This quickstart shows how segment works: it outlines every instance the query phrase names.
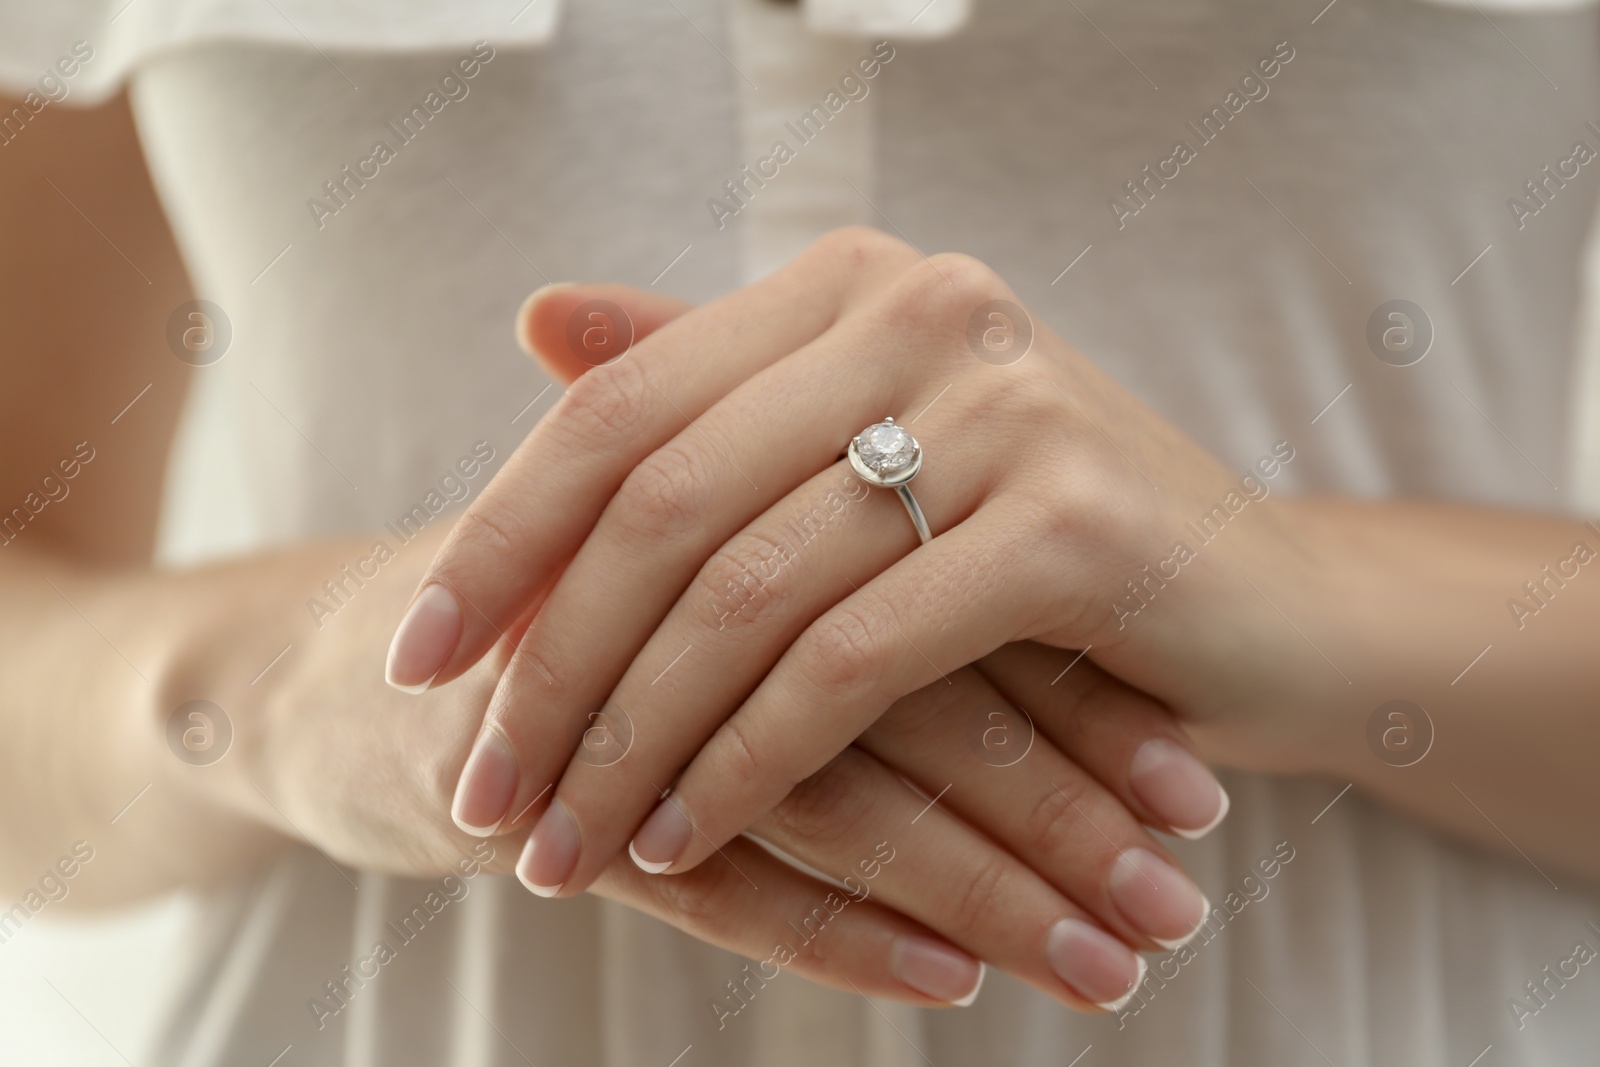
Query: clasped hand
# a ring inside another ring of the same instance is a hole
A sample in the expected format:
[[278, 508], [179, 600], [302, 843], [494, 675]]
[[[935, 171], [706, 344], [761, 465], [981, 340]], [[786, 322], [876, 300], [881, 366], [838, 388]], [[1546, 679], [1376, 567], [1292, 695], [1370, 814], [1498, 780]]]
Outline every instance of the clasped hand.
[[[1215, 590], [1229, 554], [1284, 554], [1273, 517], [1153, 585], [1146, 564], [1170, 555], [1174, 533], [1239, 479], [1021, 309], [1003, 279], [965, 255], [924, 256], [873, 230], [834, 232], [774, 275], [702, 308], [611, 285], [552, 287], [531, 297], [518, 326], [525, 345], [571, 387], [459, 521], [422, 583], [390, 648], [390, 683], [420, 690], [450, 682], [500, 643], [514, 647], [454, 794], [455, 823], [480, 837], [529, 832], [517, 873], [531, 890], [547, 897], [584, 891], [625, 848], [642, 870], [666, 878], [694, 869], [746, 832], [839, 879], [885, 844], [895, 855], [873, 884], [878, 900], [940, 935], [893, 948], [906, 1000], [961, 1003], [985, 959], [1077, 1007], [1118, 1005], [1143, 974], [1134, 951], [1169, 946], [1195, 932], [1208, 905], [1148, 828], [1198, 837], [1224, 816], [1228, 802], [1172, 713], [1203, 720], [1222, 685], [1185, 688], [1218, 672], [1214, 648], [1240, 634], [1196, 632], [1197, 612], [1222, 602]], [[864, 485], [839, 456], [851, 436], [889, 416], [916, 434], [926, 458], [913, 486], [935, 537], [922, 546], [893, 492]], [[1133, 619], [1115, 604], [1141, 587], [1173, 610]], [[618, 333], [633, 341], [620, 355], [605, 344]], [[585, 345], [592, 319], [602, 343]]]

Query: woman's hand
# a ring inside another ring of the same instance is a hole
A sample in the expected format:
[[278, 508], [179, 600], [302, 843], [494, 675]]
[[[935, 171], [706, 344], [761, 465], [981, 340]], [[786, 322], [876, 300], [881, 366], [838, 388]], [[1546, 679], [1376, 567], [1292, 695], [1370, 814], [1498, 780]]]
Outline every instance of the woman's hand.
[[[984, 959], [1076, 1008], [1116, 1004], [1142, 972], [1135, 953], [1189, 936], [1205, 913], [1204, 899], [1140, 822], [1158, 822], [1147, 788], [1126, 773], [1139, 746], [1158, 746], [1189, 760], [1187, 739], [1161, 708], [1133, 693], [1088, 707], [1083, 698], [1107, 683], [1085, 662], [1044, 693], [1030, 694], [1031, 721], [974, 669], [900, 700], [863, 738], [796, 786], [753, 830], [760, 838], [842, 883], [843, 889], [801, 871], [744, 837], [725, 843], [716, 857], [680, 878], [652, 878], [621, 855], [596, 874], [592, 891], [645, 911], [713, 944], [795, 972], [834, 986], [926, 1005], [958, 1004], [975, 992]], [[219, 616], [162, 682], [172, 692], [207, 691], [230, 710], [234, 748], [209, 767], [172, 762], [172, 782], [208, 810], [238, 810], [349, 865], [433, 878], [475, 855], [490, 871], [509, 872], [527, 831], [485, 842], [457, 830], [448, 817], [450, 795], [511, 647], [503, 642], [455, 685], [412, 699], [384, 686], [376, 672], [385, 631], [438, 541], [432, 529], [407, 546], [318, 630], [305, 615], [300, 594], [364, 546], [336, 544], [189, 577]], [[233, 650], [250, 645], [249, 662], [287, 641], [295, 650], [253, 684]], [[1054, 675], [1072, 659], [1044, 649], [1015, 649]], [[225, 662], [231, 683], [210, 675]]]
[[[1156, 614], [1137, 632], [1113, 608], [1123, 576], [1139, 579], [1144, 561], [1164, 559], [1187, 518], [1236, 488], [1237, 479], [1039, 325], [1027, 357], [1013, 363], [968, 346], [969, 324], [993, 325], [989, 312], [1010, 293], [986, 267], [962, 256], [923, 257], [872, 230], [834, 233], [773, 277], [670, 322], [618, 359], [584, 374], [471, 508], [431, 570], [392, 647], [390, 678], [404, 685], [448, 680], [538, 605], [495, 697], [473, 762], [457, 793], [457, 821], [481, 833], [549, 804], [523, 863], [524, 880], [548, 888], [582, 888], [639, 827], [632, 850], [647, 870], [690, 869], [865, 730], [890, 703], [1017, 639], [1080, 649], [1201, 712], [1237, 684], [1219, 664], [1238, 661], [1239, 626], [1194, 628], [1193, 612]], [[921, 549], [897, 500], [856, 480], [837, 456], [854, 433], [892, 413], [920, 437], [928, 459], [914, 487], [938, 537]], [[1167, 580], [1164, 598], [1213, 610], [1239, 598], [1214, 594], [1224, 552], [1245, 552], [1264, 563], [1285, 553], [1270, 537], [1240, 532]], [[525, 328], [546, 354], [574, 313], [587, 330], [593, 294], [559, 289], [533, 302]], [[636, 735], [625, 774], [548, 744], [552, 721], [574, 747], [591, 723]], [[1216, 790], [1157, 820], [1161, 828], [1200, 832], [1221, 814]], [[1140, 647], [1178, 654], [1149, 660], [1126, 650], [1133, 632], [1150, 635]], [[1266, 515], [1251, 527], [1272, 534], [1279, 524]]]

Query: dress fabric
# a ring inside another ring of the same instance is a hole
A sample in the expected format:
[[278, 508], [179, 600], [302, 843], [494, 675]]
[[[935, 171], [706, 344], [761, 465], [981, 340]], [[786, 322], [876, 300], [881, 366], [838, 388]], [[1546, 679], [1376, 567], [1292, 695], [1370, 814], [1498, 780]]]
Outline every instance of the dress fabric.
[[[528, 290], [551, 279], [618, 280], [705, 301], [773, 268], [830, 225], [870, 222], [930, 250], [968, 251], [998, 268], [1032, 311], [1241, 473], [1281, 440], [1295, 447], [1275, 491], [1416, 494], [1533, 509], [1573, 509], [1582, 265], [1600, 177], [1589, 164], [1527, 215], [1509, 205], [1581, 141], [1600, 149], [1589, 106], [1600, 90], [1600, 29], [1592, 7], [1512, 11], [1374, 0], [1305, 7], [1260, 0], [1016, 0], [974, 4], [961, 24], [927, 40], [891, 39], [893, 56], [816, 138], [799, 143], [784, 123], [823, 101], [875, 42], [809, 28], [805, 11], [764, 0], [587, 0], [565, 4], [547, 42], [497, 40], [458, 100], [439, 87], [476, 40], [470, 34], [426, 52], [207, 41], [145, 55], [132, 72], [135, 107], [154, 174], [202, 296], [227, 311], [234, 346], [196, 383], [171, 467], [163, 555], [177, 563], [377, 528], [407, 510], [479, 439], [506, 456], [557, 393], [512, 343], [508, 324]], [[713, 1006], [744, 962], [616, 904], [535, 899], [511, 879], [479, 874], [331, 1014], [312, 1006], [438, 883], [335, 869], [310, 850], [196, 906], [183, 964], [190, 976], [153, 1063], [296, 1065], [903, 1065], [1386, 1064], [1444, 1067], [1589, 1063], [1600, 1038], [1600, 982], [1587, 969], [1536, 1001], [1524, 985], [1600, 938], [1600, 894], [1568, 878], [1447, 838], [1333, 781], [1230, 773], [1231, 817], [1205, 840], [1172, 845], [1223, 915], [1187, 955], [1151, 958], [1153, 978], [1122, 1016], [1082, 1017], [1000, 974], [965, 1011], [921, 1011], [778, 979], [722, 1027]], [[1396, 367], [1367, 342], [1374, 310], [1402, 298], [1424, 309], [1434, 340], [1421, 362]], [[786, 138], [796, 158], [744, 202], [731, 201], [725, 185]], [[373, 177], [329, 191], [381, 141], [401, 141]], [[449, 99], [403, 142], [392, 125], [435, 89]], [[1163, 170], [1182, 141], [1194, 158]]]

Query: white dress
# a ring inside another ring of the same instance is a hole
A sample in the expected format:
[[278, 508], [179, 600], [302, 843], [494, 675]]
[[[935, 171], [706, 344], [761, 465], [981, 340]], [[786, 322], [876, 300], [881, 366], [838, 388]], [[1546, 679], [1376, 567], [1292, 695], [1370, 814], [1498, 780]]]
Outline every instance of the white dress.
[[[234, 342], [193, 391], [171, 470], [162, 551], [175, 563], [379, 527], [407, 509], [479, 438], [505, 456], [557, 394], [542, 377], [514, 347], [508, 326], [521, 299], [544, 280], [617, 280], [707, 300], [767, 271], [828, 226], [867, 221], [932, 250], [965, 250], [995, 265], [1039, 316], [1240, 470], [1281, 439], [1297, 449], [1276, 488], [1364, 494], [1420, 494], [1543, 510], [1575, 508], [1584, 248], [1600, 178], [1588, 165], [1529, 215], [1507, 204], [1581, 140], [1599, 149], [1600, 21], [1588, 6], [1523, 12], [1378, 0], [1291, 5], [1260, 0], [1024, 0], [923, 4], [714, 0], [467, 3], [430, 23], [421, 6], [135, 0], [82, 74], [85, 98], [128, 78], [151, 166], [200, 291], [231, 319]], [[1210, 838], [1173, 846], [1227, 920], [1188, 954], [1154, 959], [1144, 995], [1123, 1016], [1083, 1017], [1000, 975], [969, 1010], [924, 1013], [781, 979], [721, 1031], [710, 1003], [742, 962], [626, 909], [590, 898], [543, 902], [510, 879], [481, 875], [331, 1015], [312, 1003], [433, 885], [351, 871], [361, 891], [307, 850], [258, 881], [188, 904], [166, 925], [179, 988], [148, 1058], [159, 1065], [599, 1064], [604, 1065], [1112, 1065], [1316, 1063], [1445, 1067], [1593, 1063], [1600, 1043], [1600, 981], [1589, 969], [1535, 1001], [1524, 986], [1584, 945], [1600, 948], [1600, 894], [1435, 832], [1331, 781], [1231, 774], [1232, 815]], [[4, 5], [0, 79], [17, 91], [74, 39], [70, 16], [109, 18], [121, 6], [81, 2], [63, 15]], [[784, 124], [824, 101], [872, 41], [836, 32], [866, 10], [895, 54], [817, 138], [797, 146]], [[1424, 308], [1434, 339], [1421, 363], [1395, 367], [1367, 345], [1368, 317], [1396, 298]], [[742, 204], [724, 185], [789, 136], [796, 160]], [[481, 36], [493, 43], [472, 79], [451, 74]], [[396, 133], [415, 103], [429, 111], [420, 133]], [[368, 166], [381, 139], [394, 158]], [[1260, 862], [1291, 855], [1265, 880]]]

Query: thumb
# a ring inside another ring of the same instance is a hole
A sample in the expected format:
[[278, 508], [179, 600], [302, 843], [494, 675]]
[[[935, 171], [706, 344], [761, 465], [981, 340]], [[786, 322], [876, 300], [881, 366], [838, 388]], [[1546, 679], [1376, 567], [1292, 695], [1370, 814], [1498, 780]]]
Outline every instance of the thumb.
[[556, 380], [566, 386], [591, 368], [619, 359], [633, 345], [694, 307], [691, 303], [659, 293], [618, 284], [556, 283], [539, 288], [527, 298], [516, 319], [517, 342]]

